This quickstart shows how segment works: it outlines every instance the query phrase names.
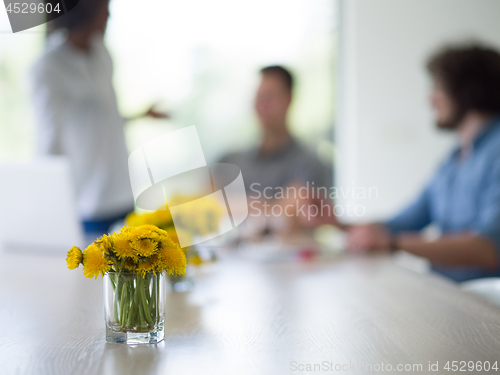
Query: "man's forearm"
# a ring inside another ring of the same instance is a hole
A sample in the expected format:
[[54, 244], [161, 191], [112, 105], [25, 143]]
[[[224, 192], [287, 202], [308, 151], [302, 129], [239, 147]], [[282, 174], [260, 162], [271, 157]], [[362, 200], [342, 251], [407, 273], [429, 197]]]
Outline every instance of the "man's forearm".
[[396, 239], [395, 243], [398, 248], [428, 259], [434, 263], [442, 265], [458, 266], [463, 265], [477, 265], [486, 268], [493, 269], [499, 265], [498, 253], [493, 243], [486, 239], [469, 234], [461, 234], [454, 236], [446, 236], [432, 242], [425, 241], [422, 237], [409, 234], [401, 234]]

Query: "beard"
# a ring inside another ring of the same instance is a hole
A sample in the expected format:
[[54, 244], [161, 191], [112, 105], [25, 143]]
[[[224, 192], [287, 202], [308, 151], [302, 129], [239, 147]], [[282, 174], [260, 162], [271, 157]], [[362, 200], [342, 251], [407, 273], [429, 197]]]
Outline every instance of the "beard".
[[454, 111], [448, 119], [440, 120], [436, 120], [436, 124], [437, 128], [442, 130], [449, 131], [453, 131], [457, 129], [459, 127], [463, 120], [465, 116], [466, 112], [464, 111]]

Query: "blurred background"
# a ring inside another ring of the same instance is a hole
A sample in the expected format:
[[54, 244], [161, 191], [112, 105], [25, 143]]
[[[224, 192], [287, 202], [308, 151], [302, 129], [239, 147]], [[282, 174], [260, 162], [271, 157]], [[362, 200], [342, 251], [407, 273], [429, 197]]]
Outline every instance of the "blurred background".
[[[205, 1], [163, 2], [147, 0], [138, 7], [136, 1], [125, 0], [110, 2], [110, 18], [106, 38], [107, 45], [113, 58], [115, 70], [114, 81], [121, 113], [125, 115], [143, 111], [152, 103], [158, 103], [157, 108], [171, 112], [172, 119], [160, 122], [150, 119], [139, 119], [127, 125], [126, 133], [128, 149], [133, 150], [145, 141], [175, 128], [196, 125], [208, 160], [215, 161], [225, 153], [250, 146], [257, 142], [258, 128], [253, 109], [253, 100], [259, 79], [259, 69], [265, 65], [284, 64], [295, 73], [297, 80], [296, 94], [291, 113], [290, 122], [293, 132], [324, 159], [331, 159], [335, 101], [334, 95], [335, 65], [337, 59], [338, 3], [330, 0], [299, 0], [245, 1], [236, 3], [228, 0]], [[34, 142], [34, 128], [25, 76], [29, 67], [41, 52], [44, 43], [45, 25], [12, 36], [6, 13], [0, 15], [0, 61], [1, 86], [0, 113], [0, 158], [26, 158], [32, 154]]]
[[[129, 152], [145, 141], [170, 130], [191, 125], [197, 126], [207, 159], [213, 162], [226, 152], [251, 146], [258, 141], [258, 127], [252, 107], [260, 67], [271, 64], [282, 64], [294, 71], [297, 82], [290, 120], [293, 133], [324, 161], [335, 164], [336, 184], [340, 187], [377, 187], [378, 194], [367, 199], [340, 198], [340, 203], [363, 204], [366, 210], [363, 220], [389, 217], [420, 189], [453, 143], [452, 135], [438, 132], [434, 127], [428, 102], [429, 81], [423, 66], [428, 55], [447, 42], [477, 39], [500, 47], [500, 2], [496, 0], [296, 0], [213, 1], [189, 0], [181, 2], [146, 0], [139, 6], [132, 0], [111, 1], [111, 14], [106, 40], [115, 64], [114, 80], [121, 112], [125, 115], [143, 111], [152, 101], [172, 114], [169, 120], [142, 119], [131, 122], [125, 129]], [[43, 49], [45, 33], [44, 25], [12, 35], [3, 3], [0, 7], [0, 160], [28, 159], [33, 153], [35, 132], [26, 75], [30, 66]], [[359, 221], [359, 217], [344, 217], [345, 221]]]

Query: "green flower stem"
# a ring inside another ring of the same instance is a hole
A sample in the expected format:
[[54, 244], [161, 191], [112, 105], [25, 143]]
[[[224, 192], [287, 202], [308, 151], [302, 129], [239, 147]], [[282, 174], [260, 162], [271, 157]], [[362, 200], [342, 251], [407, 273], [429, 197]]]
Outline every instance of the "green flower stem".
[[119, 324], [123, 326], [125, 321], [126, 299], [127, 299], [127, 282], [125, 281], [123, 281], [123, 285], [121, 289], [120, 306], [120, 319]]
[[156, 279], [151, 278], [150, 276], [150, 280], [147, 285], [151, 285], [150, 301], [149, 305], [152, 318], [155, 323], [157, 322], [156, 305], [157, 307], [156, 298]]
[[149, 301], [150, 310], [153, 320], [153, 321], [157, 322], [157, 315], [158, 317], [157, 310], [157, 302], [156, 304], [157, 298], [156, 299], [157, 293], [157, 285], [156, 281], [159, 277], [154, 278], [150, 277], [150, 282], [149, 280], [148, 285], [151, 284], [151, 295]]
[[113, 292], [116, 292], [116, 280], [114, 280], [114, 277], [111, 277], [109, 278], [113, 289]]
[[[152, 283], [153, 277], [152, 275], [146, 275], [147, 279], [145, 286], [145, 290], [147, 298], [148, 304], [148, 311], [153, 321], [156, 321], [155, 313], [155, 299], [153, 298], [154, 294], [154, 283]], [[151, 291], [150, 288], [150, 284], [151, 286]]]
[[136, 287], [133, 293], [133, 300], [130, 313], [128, 317], [126, 325], [129, 327], [133, 327], [137, 318], [138, 293], [137, 292]]
[[117, 288], [117, 281], [119, 281], [119, 277], [118, 280], [115, 280], [115, 276], [117, 276], [113, 274], [113, 276], [109, 276], [110, 281], [112, 286], [114, 295], [115, 295], [113, 299], [114, 309], [114, 318], [117, 323], [119, 319], [118, 314], [118, 306], [116, 294], [118, 293]]
[[146, 323], [142, 307], [142, 304], [139, 303], [137, 306], [138, 311], [139, 315], [138, 324], [138, 328], [142, 328], [143, 329], [147, 328], [147, 323]]
[[160, 314], [159, 309], [159, 305], [157, 302], [159, 297], [160, 289], [160, 276], [157, 276], [155, 280], [155, 303], [155, 309], [156, 313], [155, 320], [158, 321]]
[[139, 277], [138, 277], [137, 281], [141, 280], [140, 287], [138, 284], [138, 288], [141, 293], [141, 300], [145, 318], [148, 324], [152, 326], [154, 325], [154, 323], [151, 317], [150, 311], [149, 310], [148, 301], [144, 287], [143, 280], [145, 280]]
[[124, 329], [129, 330], [148, 330], [154, 328], [160, 314], [160, 308], [157, 302], [159, 295], [160, 286], [159, 275], [154, 275], [148, 274], [143, 278], [139, 275], [118, 274], [110, 275], [110, 280], [114, 293], [114, 312], [115, 322]]
[[145, 292], [145, 295], [148, 301], [150, 301], [150, 293], [149, 288], [151, 277], [151, 275], [146, 275], [144, 279], [143, 287]]

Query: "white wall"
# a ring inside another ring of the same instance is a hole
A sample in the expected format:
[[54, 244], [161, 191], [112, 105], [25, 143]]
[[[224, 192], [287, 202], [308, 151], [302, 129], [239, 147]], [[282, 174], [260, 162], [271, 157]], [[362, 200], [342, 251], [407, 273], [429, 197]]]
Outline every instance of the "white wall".
[[395, 213], [417, 194], [454, 143], [454, 136], [437, 131], [434, 127], [432, 116], [428, 103], [428, 90], [430, 85], [425, 68], [426, 58], [438, 47], [450, 41], [478, 39], [500, 47], [500, 0], [341, 0], [341, 59], [339, 96], [340, 102], [336, 139], [337, 151], [337, 187], [356, 188], [378, 187], [378, 199], [354, 199], [349, 192], [349, 202], [341, 200], [341, 204], [364, 205], [367, 213], [361, 218], [345, 217], [346, 221], [354, 221], [385, 218]]

